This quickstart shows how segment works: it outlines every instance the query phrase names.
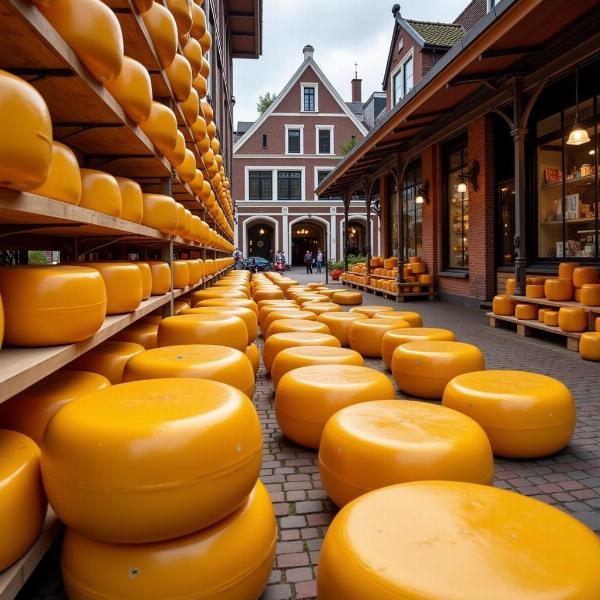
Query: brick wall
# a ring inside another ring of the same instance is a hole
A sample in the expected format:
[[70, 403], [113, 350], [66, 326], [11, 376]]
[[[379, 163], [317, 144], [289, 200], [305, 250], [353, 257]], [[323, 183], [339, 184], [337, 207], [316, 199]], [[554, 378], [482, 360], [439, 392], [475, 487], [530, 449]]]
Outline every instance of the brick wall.
[[462, 25], [467, 32], [476, 25], [480, 20], [484, 18], [487, 13], [487, 0], [472, 0], [468, 6], [463, 11], [455, 20], [454, 22]]
[[[389, 111], [393, 104], [393, 92], [392, 75], [402, 59], [404, 59], [412, 47], [413, 51], [413, 86], [423, 77], [423, 56], [420, 45], [403, 29], [396, 25], [397, 31], [392, 40], [393, 48], [392, 59], [388, 76], [388, 80], [384, 82], [384, 88], [387, 94], [387, 107]], [[402, 40], [402, 48], [399, 50], [400, 40]]]

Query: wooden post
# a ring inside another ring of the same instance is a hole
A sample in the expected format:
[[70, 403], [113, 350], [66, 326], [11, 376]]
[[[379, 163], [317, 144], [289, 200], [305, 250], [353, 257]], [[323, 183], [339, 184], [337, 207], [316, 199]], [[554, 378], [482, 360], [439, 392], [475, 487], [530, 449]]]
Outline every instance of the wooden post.
[[367, 276], [370, 276], [370, 261], [372, 253], [371, 218], [372, 191], [374, 182], [366, 178], [365, 177], [364, 186], [366, 205], [366, 258]]
[[352, 195], [352, 191], [348, 189], [344, 191], [343, 199], [344, 209], [344, 217], [343, 240], [344, 268], [344, 272], [348, 272], [348, 225], [350, 204]]

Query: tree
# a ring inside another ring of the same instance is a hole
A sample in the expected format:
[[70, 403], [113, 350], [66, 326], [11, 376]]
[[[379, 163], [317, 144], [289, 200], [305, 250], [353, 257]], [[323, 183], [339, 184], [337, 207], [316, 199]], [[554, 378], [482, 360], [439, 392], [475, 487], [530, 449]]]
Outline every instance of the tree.
[[268, 92], [264, 95], [260, 95], [256, 106], [259, 113], [262, 114], [266, 111], [277, 98], [277, 94]]
[[344, 155], [348, 154], [356, 145], [357, 142], [355, 136], [351, 136], [353, 137], [341, 144], [340, 149], [341, 154]]

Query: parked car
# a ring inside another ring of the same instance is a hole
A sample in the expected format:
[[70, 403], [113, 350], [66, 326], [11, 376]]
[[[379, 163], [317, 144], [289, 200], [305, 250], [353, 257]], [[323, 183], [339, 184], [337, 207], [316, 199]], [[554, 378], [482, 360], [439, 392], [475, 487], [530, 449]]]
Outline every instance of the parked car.
[[271, 262], [261, 257], [252, 257], [244, 260], [244, 269], [250, 270], [253, 268], [257, 271], [270, 271], [273, 267]]

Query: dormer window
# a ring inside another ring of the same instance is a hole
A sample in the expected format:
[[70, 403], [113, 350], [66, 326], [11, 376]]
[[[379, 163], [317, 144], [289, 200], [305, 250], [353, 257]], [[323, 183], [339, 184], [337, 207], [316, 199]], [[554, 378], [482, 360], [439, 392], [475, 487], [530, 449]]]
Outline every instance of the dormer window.
[[301, 112], [318, 112], [318, 88], [317, 84], [312, 84], [306, 83], [301, 85]]

